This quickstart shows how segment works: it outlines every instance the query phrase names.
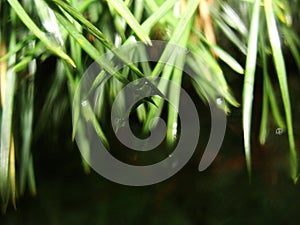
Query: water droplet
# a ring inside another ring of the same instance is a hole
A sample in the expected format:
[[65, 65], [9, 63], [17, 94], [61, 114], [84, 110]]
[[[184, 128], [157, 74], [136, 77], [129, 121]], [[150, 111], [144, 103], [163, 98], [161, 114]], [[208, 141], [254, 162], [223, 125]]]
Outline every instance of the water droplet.
[[117, 48], [121, 46], [122, 40], [122, 39], [120, 35], [116, 33], [115, 36], [115, 43], [114, 43]]
[[176, 18], [180, 18], [181, 15], [180, 10], [180, 1], [179, 1], [177, 2], [176, 2], [173, 9], [173, 13]]
[[219, 97], [216, 99], [217, 106], [218, 105], [222, 105], [224, 102], [223, 98]]
[[168, 157], [170, 158], [174, 155], [171, 154], [169, 154]]
[[278, 135], [282, 135], [284, 131], [282, 130], [284, 129], [278, 128], [277, 128], [275, 132], [277, 136]]
[[172, 126], [172, 139], [175, 140], [176, 140], [177, 134], [177, 126], [178, 126], [177, 122], [174, 122]]
[[87, 101], [85, 100], [86, 101], [82, 101], [81, 104], [83, 107], [87, 106]]

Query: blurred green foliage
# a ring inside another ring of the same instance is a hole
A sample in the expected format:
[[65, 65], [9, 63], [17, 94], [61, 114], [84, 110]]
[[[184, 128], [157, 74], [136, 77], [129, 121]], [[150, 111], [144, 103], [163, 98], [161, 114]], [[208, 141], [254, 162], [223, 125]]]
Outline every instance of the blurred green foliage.
[[[36, 193], [34, 162], [34, 155], [31, 150], [33, 137], [43, 134], [50, 117], [53, 125], [61, 123], [62, 114], [69, 113], [69, 107], [73, 100], [75, 91], [82, 75], [91, 63], [108, 51], [112, 51], [119, 60], [126, 62], [126, 58], [118, 53], [115, 48], [139, 40], [150, 46], [152, 39], [160, 39], [194, 51], [197, 56], [191, 61], [185, 62], [196, 74], [202, 85], [198, 86], [195, 82], [191, 82], [195, 91], [204, 102], [222, 96], [227, 103], [226, 112], [230, 114], [230, 107], [242, 106], [243, 135], [247, 169], [251, 176], [251, 151], [253, 99], [257, 67], [263, 70], [263, 84], [260, 126], [260, 132], [254, 138], [264, 145], [268, 137], [271, 120], [287, 134], [290, 153], [290, 175], [295, 183], [298, 177], [298, 158], [295, 144], [293, 123], [286, 62], [294, 59], [296, 67], [300, 68], [299, 42], [299, 2], [295, 0], [246, 0], [242, 1], [202, 0], [197, 1], [189, 0], [147, 0], [127, 1], [117, 0], [99, 1], [89, 0], [85, 1], [39, 0], [0, 0], [0, 29], [1, 127], [0, 172], [0, 195], [4, 212], [10, 200], [16, 207], [16, 198], [23, 195], [27, 188], [32, 194]], [[111, 104], [119, 88], [131, 80], [145, 76], [145, 70], [153, 76], [161, 76], [182, 85], [183, 73], [175, 69], [166, 67], [161, 59], [157, 64], [148, 66], [130, 65], [129, 68], [116, 73], [106, 89], [105, 98], [100, 98], [98, 104], [101, 115]], [[224, 67], [244, 80], [242, 103], [236, 100], [224, 72]], [[159, 113], [156, 109], [162, 107], [163, 101], [154, 101], [159, 107], [154, 107], [152, 102], [145, 102], [136, 112], [141, 123], [147, 126], [148, 121]], [[169, 131], [177, 123], [178, 115], [168, 108], [167, 126]], [[99, 62], [103, 70], [111, 74], [115, 72], [114, 66], [109, 62]], [[110, 139], [99, 123], [99, 135], [102, 140]], [[167, 132], [175, 137], [167, 136], [167, 142], [172, 143], [176, 138], [176, 132]], [[280, 100], [275, 96], [274, 85], [279, 83]], [[180, 93], [174, 89], [171, 96], [179, 101]], [[195, 64], [205, 65], [206, 70], [198, 70]], [[285, 49], [289, 52], [292, 58], [285, 59]], [[43, 76], [43, 82], [37, 83], [36, 76]], [[47, 93], [42, 93], [38, 86], [46, 87]], [[67, 83], [68, 93], [60, 94]], [[85, 170], [89, 171], [88, 166], [83, 162]], [[75, 123], [73, 137], [77, 128]], [[40, 110], [36, 105], [43, 105]], [[98, 79], [102, 79], [100, 72]], [[169, 50], [167, 45], [164, 50]], [[51, 63], [45, 63], [48, 59]]]

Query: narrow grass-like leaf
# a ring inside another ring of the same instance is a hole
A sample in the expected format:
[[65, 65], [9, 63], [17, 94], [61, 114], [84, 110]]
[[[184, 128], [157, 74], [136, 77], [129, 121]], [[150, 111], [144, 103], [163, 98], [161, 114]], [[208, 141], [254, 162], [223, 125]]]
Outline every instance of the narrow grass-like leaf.
[[211, 48], [222, 61], [223, 61], [230, 67], [235, 71], [240, 74], [242, 74], [244, 73], [244, 69], [243, 68], [233, 57], [223, 50], [217, 46], [212, 46]]
[[108, 61], [103, 59], [104, 60], [99, 61], [99, 58], [102, 56], [94, 46], [81, 34], [79, 32], [73, 25], [62, 16], [60, 14], [56, 14], [57, 18], [64, 27], [70, 34], [79, 44], [87, 53], [87, 54], [101, 65], [108, 73], [113, 75], [122, 82], [124, 83], [128, 83], [129, 81], [125, 78], [118, 72], [116, 70], [112, 64]]
[[243, 36], [246, 36], [248, 33], [248, 31], [242, 19], [230, 5], [224, 1], [220, 1], [221, 6], [224, 11], [224, 14], [221, 14], [222, 17], [224, 21], [226, 21], [228, 25], [229, 25], [240, 32]]
[[[104, 46], [111, 50], [112, 48], [113, 50], [114, 46], [99, 29], [92, 24], [78, 11], [73, 7], [67, 3], [63, 1], [59, 0], [54, 0], [52, 1], [63, 9], [69, 14], [78, 22], [84, 26], [84, 28], [91, 32], [96, 37], [101, 41]], [[58, 14], [55, 15], [58, 16]]]
[[59, 26], [57, 22], [57, 20], [52, 9], [49, 7], [48, 6], [44, 0], [33, 0], [38, 14], [41, 22], [46, 31], [50, 33], [48, 34], [52, 34], [56, 41], [57, 41], [62, 47], [64, 43], [63, 42], [62, 35], [60, 31]]
[[175, 4], [178, 0], [168, 0], [164, 2], [157, 10], [153, 11], [153, 12], [150, 17], [147, 18], [145, 22], [143, 22], [142, 26], [146, 33], [149, 34], [150, 31], [153, 26], [157, 23], [162, 20], [162, 18], [166, 15], [168, 11], [170, 11]]
[[268, 116], [269, 111], [268, 104], [268, 98], [266, 89], [266, 85], [264, 84], [263, 96], [262, 103], [262, 110], [260, 126], [259, 137], [260, 144], [264, 145], [266, 141], [268, 130], [268, 122], [269, 114]]
[[[262, 59], [263, 72], [264, 92], [263, 97], [264, 98], [265, 98], [265, 94], [268, 98], [267, 100], [266, 98], [266, 102], [270, 103], [271, 111], [272, 109], [272, 114], [274, 118], [276, 123], [282, 130], [286, 129], [285, 121], [280, 112], [277, 100], [276, 99], [275, 92], [272, 86], [272, 84], [270, 80], [268, 72], [267, 59], [267, 53], [265, 52], [266, 46], [263, 33], [261, 33], [259, 37], [260, 37], [260, 46], [261, 44], [260, 52]], [[262, 128], [262, 126], [267, 126], [266, 122], [263, 121], [264, 116], [269, 117], [268, 113], [265, 113], [265, 114], [267, 115], [262, 115], [260, 140], [263, 140], [263, 134], [261, 133], [267, 133], [262, 130], [267, 128]], [[263, 104], [263, 109], [264, 111], [264, 103]], [[263, 100], [263, 103], [265, 100], [263, 99]], [[264, 113], [264, 112], [261, 113], [264, 114]]]
[[122, 0], [108, 0], [109, 4], [121, 15], [132, 29], [140, 39], [144, 42], [149, 45], [151, 45], [151, 41], [147, 34], [141, 26], [137, 21], [131, 12]]
[[[220, 66], [216, 60], [212, 55], [210, 49], [207, 48], [200, 43], [198, 43], [198, 47], [194, 45], [190, 44], [189, 43], [189, 47], [195, 55], [195, 60], [197, 61], [198, 65], [201, 65], [201, 67], [198, 66], [198, 72], [197, 70], [194, 72], [198, 73], [200, 67], [203, 72], [204, 77], [205, 76], [206, 80], [210, 82], [213, 89], [210, 89], [211, 91], [209, 95], [211, 97], [214, 99], [220, 96], [220, 95], [224, 97], [229, 103], [238, 108], [239, 104], [233, 96], [227, 83], [221, 68], [220, 67]], [[206, 86], [205, 88], [208, 90]]]
[[[182, 70], [178, 69], [179, 68], [174, 68], [174, 71], [172, 75], [172, 82], [173, 82], [178, 85], [178, 88], [172, 88], [169, 90], [169, 94], [170, 102], [172, 102], [172, 106], [171, 104], [169, 104], [168, 111], [167, 130], [166, 139], [168, 146], [173, 145], [178, 137], [177, 138], [179, 128], [178, 119], [178, 112], [180, 97], [180, 88], [182, 81]], [[181, 64], [183, 63], [185, 62], [181, 62]]]
[[268, 96], [272, 112], [273, 115], [276, 123], [282, 130], [286, 130], [285, 120], [284, 119], [279, 109], [278, 102], [276, 98], [275, 92], [272, 86], [272, 84], [269, 77], [267, 76], [265, 81], [266, 83], [266, 87], [268, 94]]
[[36, 186], [35, 176], [34, 169], [33, 157], [31, 154], [29, 161], [28, 178], [28, 180], [29, 190], [32, 195], [35, 195], [37, 193]]
[[82, 157], [82, 165], [84, 169], [87, 174], [90, 172], [90, 168], [88, 164], [85, 160], [84, 158], [90, 158], [90, 143], [87, 137], [86, 136], [86, 132], [84, 124], [83, 126], [83, 121], [79, 120], [76, 126], [77, 126], [77, 131], [76, 135], [78, 135], [82, 141], [78, 143], [78, 147], [83, 151], [85, 157]]
[[15, 54], [23, 48], [24, 48], [25, 45], [29, 42], [35, 39], [35, 36], [31, 35], [28, 35], [25, 39], [17, 43], [15, 48], [13, 49], [9, 49], [11, 50], [4, 55], [0, 57], [0, 62], [2, 62], [8, 59], [11, 55]]
[[[126, 56], [124, 56], [117, 51], [113, 43], [111, 43], [101, 31], [81, 15], [78, 11], [68, 4], [60, 0], [53, 0], [53, 3], [54, 2], [61, 7], [69, 14], [75, 19], [79, 22], [90, 32], [98, 39], [102, 42], [102, 44], [110, 50], [120, 59], [132, 70], [140, 77], [144, 77], [144, 76], [136, 66], [134, 65], [129, 61], [128, 60]], [[64, 27], [67, 29], [67, 28], [72, 29], [72, 28], [73, 27], [69, 26]], [[81, 35], [76, 29], [76, 35]], [[105, 64], [110, 64], [108, 61], [107, 63], [103, 63], [102, 67]], [[88, 43], [86, 43], [82, 46], [87, 46], [88, 44]], [[57, 12], [56, 16], [58, 17], [59, 15]], [[89, 49], [85, 49], [86, 52]], [[79, 40], [84, 40], [80, 38]], [[59, 18], [63, 18], [62, 16]], [[115, 73], [111, 73], [109, 74], [113, 74]], [[89, 44], [91, 46], [92, 46], [90, 43]]]
[[[134, 9], [133, 14], [135, 18], [138, 23], [141, 23], [142, 18], [144, 9], [144, 0], [136, 0], [134, 3]], [[146, 32], [144, 33], [148, 35]]]
[[180, 40], [190, 21], [198, 7], [198, 1], [189, 1], [184, 14], [180, 20], [177, 27], [176, 28], [172, 34], [169, 43], [166, 47], [153, 71], [151, 75], [155, 77], [159, 75], [162, 70], [164, 66], [164, 62], [165, 64], [171, 56], [174, 49], [173, 48], [172, 44], [178, 44]]
[[242, 66], [229, 54], [221, 48], [216, 45], [211, 44], [202, 34], [198, 34], [201, 36], [201, 40], [202, 40], [214, 51], [217, 56], [229, 66], [235, 71], [238, 73], [243, 74], [244, 72], [244, 70]]
[[[13, 110], [14, 100], [14, 94], [16, 82], [16, 74], [11, 66], [15, 63], [16, 56], [12, 55], [8, 61], [8, 67], [11, 67], [3, 74], [1, 74], [1, 96], [4, 102], [2, 102], [3, 106], [2, 111], [1, 136], [0, 167], [0, 193], [3, 204], [3, 209], [5, 212], [11, 190], [10, 191], [11, 186], [10, 179], [14, 179], [14, 177], [10, 177], [9, 173], [11, 169], [10, 166], [15, 166], [10, 163], [12, 137], [13, 136], [12, 131]], [[16, 37], [15, 33], [10, 36], [10, 47], [14, 50], [16, 43]]]
[[7, 0], [11, 6], [15, 11], [24, 24], [26, 25], [28, 29], [32, 31], [36, 36], [38, 38], [44, 43], [47, 48], [55, 54], [63, 59], [64, 59], [74, 67], [76, 67], [72, 59], [55, 43], [50, 39], [48, 38], [46, 34], [39, 29], [37, 25], [33, 22], [20, 3], [16, 0]]
[[81, 5], [79, 7], [79, 12], [83, 13], [92, 3], [97, 2], [97, 0], [86, 0], [81, 2], [80, 1]]
[[24, 57], [20, 62], [16, 64], [13, 68], [15, 72], [19, 72], [25, 69], [25, 67], [26, 69], [29, 63], [32, 59], [32, 57], [30, 56], [26, 56], [28, 57]]
[[293, 128], [291, 109], [289, 94], [288, 89], [287, 78], [285, 64], [281, 47], [280, 39], [275, 17], [272, 4], [272, 0], [265, 0], [265, 13], [268, 31], [269, 37], [270, 42], [272, 50], [274, 63], [276, 70], [279, 82], [282, 97], [285, 113], [287, 125], [287, 129], [290, 148], [290, 155], [291, 177], [295, 183], [297, 182], [298, 176], [298, 158], [296, 150], [294, 137]]
[[109, 143], [104, 132], [99, 123], [97, 117], [96, 117], [94, 112], [89, 102], [87, 101], [86, 100], [86, 104], [82, 110], [83, 115], [85, 120], [91, 122], [93, 125], [96, 132], [101, 139], [104, 145], [104, 146], [109, 147]]
[[[22, 156], [20, 160], [21, 161], [20, 166], [20, 193], [24, 195], [26, 182], [29, 176], [30, 172], [29, 169], [33, 166], [29, 164], [34, 162], [32, 162], [31, 158], [32, 158], [30, 150], [31, 150], [32, 131], [33, 123], [34, 100], [34, 73], [36, 71], [32, 71], [33, 73], [29, 74], [30, 78], [29, 77], [30, 81], [28, 83], [27, 88], [23, 84], [22, 91], [23, 96], [22, 101], [21, 111], [25, 113], [21, 116], [22, 138], [22, 148], [21, 153], [22, 151]], [[30, 63], [34, 63], [36, 62], [32, 62]]]
[[299, 71], [300, 71], [300, 55], [299, 51], [300, 45], [300, 41], [299, 37], [294, 31], [289, 29], [290, 28], [284, 27], [283, 26], [282, 30], [284, 34], [284, 38], [287, 43], [287, 45], [290, 49]]
[[[216, 93], [219, 91], [214, 88], [216, 87], [212, 85], [213, 82], [206, 79], [207, 75], [205, 75], [206, 73], [210, 74], [209, 70], [207, 69], [206, 68], [204, 63], [200, 61], [198, 64], [199, 60], [192, 59], [190, 56], [188, 59], [187, 57], [187, 63], [191, 69], [195, 74], [197, 74], [192, 81], [192, 83], [194, 87], [196, 92], [203, 102], [207, 102], [208, 99], [213, 99], [216, 97]], [[198, 59], [197, 55], [196, 56]]]
[[268, 93], [267, 80], [269, 75], [268, 74], [267, 63], [266, 59], [265, 46], [262, 33], [261, 32], [259, 36], [260, 42], [260, 51], [262, 59], [263, 73], [263, 90], [262, 109], [261, 120], [260, 125], [259, 140], [261, 144], [265, 144], [265, 143], [267, 136], [267, 127], [269, 115], [268, 116], [269, 111], [268, 104]]
[[[162, 24], [167, 24], [173, 27], [177, 27], [176, 26], [178, 22], [178, 18], [175, 18], [174, 14], [172, 17], [172, 13], [166, 13], [163, 18], [159, 21]], [[157, 4], [155, 0], [145, 0], [146, 6], [148, 7], [145, 7], [147, 11], [148, 9], [151, 13], [152, 14], [160, 10], [160, 9], [167, 1], [160, 5]]]
[[15, 155], [15, 150], [14, 139], [12, 135], [11, 140], [10, 148], [10, 152], [9, 173], [10, 184], [12, 203], [15, 209], [16, 209], [16, 199], [17, 195], [16, 180], [16, 172]]
[[[190, 2], [188, 5], [184, 15], [180, 20], [179, 25], [175, 30], [171, 37], [169, 44], [167, 45], [162, 54], [151, 75], [152, 76], [157, 77], [162, 71], [162, 78], [166, 79], [170, 79], [171, 74], [173, 70], [173, 68], [169, 66], [166, 66], [166, 63], [173, 65], [175, 59], [178, 53], [172, 54], [174, 48], [172, 44], [173, 43], [179, 44], [181, 39], [187, 35], [184, 35], [188, 29], [189, 25], [191, 22], [192, 17], [197, 8], [198, 4], [197, 2]], [[150, 106], [150, 111], [146, 120], [144, 128], [148, 129], [150, 122], [154, 116], [159, 116], [163, 105], [163, 100], [159, 98], [154, 101], [158, 107]], [[163, 94], [167, 87], [162, 82], [158, 84], [159, 89]], [[173, 126], [171, 124], [173, 122], [169, 122], [169, 126]], [[185, 43], [181, 41], [182, 45], [185, 45]], [[180, 57], [182, 60], [183, 58], [181, 55]], [[177, 112], [176, 114], [176, 121], [177, 119]], [[173, 119], [175, 122], [175, 115]]]
[[219, 19], [215, 19], [215, 22], [220, 28], [228, 38], [242, 53], [246, 55], [247, 53], [247, 48], [240, 38], [237, 37], [237, 36], [228, 25], [221, 20]]
[[[185, 59], [187, 58], [180, 55], [179, 54], [176, 58], [175, 62], [175, 66], [172, 74], [171, 81], [178, 85], [178, 87], [170, 88], [168, 94], [170, 101], [173, 105], [169, 104], [168, 111], [167, 131], [166, 140], [167, 144], [172, 145], [176, 141], [178, 133], [179, 128], [178, 125], [178, 110], [180, 102], [180, 89], [182, 82], [182, 75], [184, 66], [186, 62]], [[185, 48], [187, 45], [188, 39], [190, 34], [193, 20], [190, 20], [187, 26], [178, 43], [178, 47]]]
[[243, 92], [243, 122], [244, 142], [246, 162], [247, 169], [250, 177], [251, 175], [251, 126], [252, 116], [253, 94], [254, 82], [255, 78], [256, 62], [257, 56], [258, 36], [259, 24], [260, 4], [260, 0], [255, 0], [254, 4], [253, 9], [250, 28], [248, 42], [248, 49], [246, 62], [244, 83]]
[[[162, 111], [164, 100], [163, 98], [157, 97], [158, 98], [153, 98], [155, 105], [152, 104], [148, 106], [150, 108], [146, 118], [143, 132], [146, 133], [148, 131], [151, 120], [155, 117], [159, 117]], [[169, 80], [170, 79], [174, 68], [170, 65], [165, 65], [165, 66], [162, 72], [162, 77], [167, 80]], [[158, 89], [163, 93], [166, 95], [167, 91], [167, 86], [166, 82], [160, 82], [158, 85]], [[157, 124], [153, 124], [151, 125], [155, 125]]]

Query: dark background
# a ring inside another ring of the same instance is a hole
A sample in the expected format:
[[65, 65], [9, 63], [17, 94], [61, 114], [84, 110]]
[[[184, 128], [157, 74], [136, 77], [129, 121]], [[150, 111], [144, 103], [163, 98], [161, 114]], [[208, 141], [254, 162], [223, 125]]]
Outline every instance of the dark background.
[[[31, 196], [28, 192], [18, 200], [16, 211], [10, 206], [6, 214], [0, 217], [0, 225], [29, 225], [42, 224], [46, 225], [85, 224], [113, 225], [138, 224], [149, 225], [170, 224], [174, 225], [217, 224], [299, 224], [300, 188], [299, 184], [294, 184], [289, 177], [289, 154], [287, 134], [276, 135], [276, 126], [271, 122], [269, 128], [269, 137], [265, 146], [260, 146], [257, 140], [261, 101], [261, 84], [258, 77], [256, 83], [254, 109], [252, 149], [253, 172], [250, 180], [246, 171], [243, 148], [241, 119], [241, 109], [233, 109], [228, 118], [226, 135], [221, 149], [217, 157], [209, 168], [202, 172], [198, 172], [197, 167], [208, 139], [210, 118], [208, 109], [199, 101], [194, 98], [200, 113], [201, 135], [198, 148], [190, 161], [181, 171], [171, 178], [158, 184], [142, 187], [133, 187], [120, 185], [109, 181], [92, 171], [89, 175], [84, 172], [81, 162], [80, 154], [75, 144], [71, 142], [71, 113], [69, 109], [60, 115], [59, 123], [54, 123], [50, 117], [42, 132], [36, 133], [33, 142], [33, 148], [37, 185], [37, 196]], [[299, 75], [291, 73], [289, 80], [292, 106], [295, 123], [296, 144], [299, 150], [299, 118], [300, 106], [298, 102], [299, 91]], [[242, 77], [229, 76], [229, 82], [236, 88], [234, 92], [237, 99], [241, 102]], [[43, 93], [37, 97], [37, 107], [35, 115], [38, 119], [39, 108], [43, 101]], [[47, 85], [39, 85], [41, 89], [39, 93], [47, 92]], [[190, 91], [191, 96], [196, 94]], [[63, 91], [68, 92], [66, 87]]]

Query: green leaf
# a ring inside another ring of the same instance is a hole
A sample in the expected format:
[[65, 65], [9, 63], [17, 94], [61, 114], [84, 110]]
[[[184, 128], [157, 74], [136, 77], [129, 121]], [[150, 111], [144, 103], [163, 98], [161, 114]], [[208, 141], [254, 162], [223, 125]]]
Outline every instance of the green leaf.
[[288, 88], [287, 78], [285, 64], [283, 56], [283, 53], [281, 49], [281, 44], [278, 30], [272, 4], [272, 0], [265, 0], [265, 14], [266, 18], [269, 37], [270, 42], [272, 50], [274, 63], [276, 70], [281, 92], [285, 113], [287, 125], [288, 138], [290, 147], [290, 155], [291, 177], [295, 183], [297, 182], [298, 176], [298, 158], [296, 150], [293, 129], [293, 124], [291, 110], [290, 100]]
[[[96, 27], [92, 24], [82, 15], [74, 8], [68, 4], [60, 0], [53, 0], [53, 1], [79, 22], [92, 34], [98, 39], [100, 40], [102, 44], [110, 50], [129, 67], [133, 71], [140, 77], [144, 77], [144, 76], [137, 67], [130, 62], [127, 57], [119, 53], [119, 51], [115, 48], [114, 44], [110, 42], [104, 34]], [[85, 42], [83, 46], [83, 47], [88, 45], [88, 44], [85, 40], [85, 38], [83, 39], [81, 38], [76, 40], [80, 41], [84, 41]], [[65, 23], [65, 28], [72, 29], [72, 27], [66, 24]], [[76, 29], [76, 35], [80, 36], [81, 35]], [[115, 73], [112, 71], [106, 71], [113, 75]], [[102, 64], [102, 66], [105, 64], [111, 64], [108, 62]], [[62, 17], [61, 15], [60, 20], [61, 23], [63, 17]], [[89, 46], [93, 46], [90, 43], [89, 44]], [[87, 47], [86, 51], [89, 51]], [[56, 15], [58, 18], [58, 13]], [[70, 33], [72, 35], [73, 35], [71, 31]], [[94, 46], [93, 49], [95, 49]], [[120, 79], [122, 79], [121, 76]]]
[[85, 120], [92, 123], [97, 134], [101, 139], [105, 147], [109, 148], [109, 143], [103, 130], [100, 124], [99, 123], [97, 118], [89, 102], [88, 101], [84, 102], [86, 103], [82, 110], [82, 114], [83, 114]]
[[[2, 111], [1, 136], [1, 142], [0, 147], [1, 145], [0, 156], [0, 192], [1, 198], [3, 202], [3, 207], [6, 207], [8, 201], [9, 195], [11, 192], [10, 179], [14, 179], [14, 177], [10, 177], [9, 172], [10, 172], [10, 168], [15, 166], [10, 161], [12, 137], [13, 136], [12, 131], [12, 127], [14, 98], [14, 94], [16, 82], [16, 75], [15, 71], [10, 67], [5, 74], [1, 74], [1, 83], [4, 82], [5, 84], [5, 89], [1, 90], [1, 94], [4, 101], [5, 99]], [[10, 38], [10, 47], [15, 48], [16, 37], [14, 33]], [[8, 61], [8, 66], [12, 66], [15, 62], [16, 55], [12, 55]]]
[[102, 66], [104, 70], [113, 75], [122, 82], [124, 83], [128, 83], [129, 81], [125, 78], [118, 72], [116, 70], [112, 64], [108, 61], [103, 59], [103, 56], [102, 59], [104, 60], [99, 60], [99, 59], [102, 55], [76, 28], [74, 25], [73, 25], [67, 20], [62, 16], [56, 12], [56, 16], [59, 21], [62, 25], [70, 34], [88, 54], [90, 57], [96, 61]]
[[124, 19], [136, 34], [143, 42], [149, 45], [151, 45], [151, 41], [144, 29], [141, 26], [135, 18], [131, 12], [122, 0], [109, 0], [108, 2]]
[[[168, 94], [169, 100], [173, 103], [168, 105], [168, 112], [167, 131], [166, 140], [168, 145], [173, 145], [178, 138], [177, 136], [179, 131], [178, 120], [178, 112], [180, 101], [180, 89], [182, 82], [182, 75], [184, 66], [186, 62], [185, 63], [185, 58], [180, 55], [176, 58], [175, 62], [175, 66], [171, 77], [171, 81], [178, 85], [178, 88], [175, 87], [170, 89]], [[187, 26], [178, 43], [178, 47], [185, 48], [187, 45], [189, 35], [191, 31], [192, 25], [192, 21], [191, 19]]]
[[49, 38], [48, 38], [46, 34], [39, 29], [37, 25], [33, 22], [20, 3], [16, 0], [7, 0], [16, 13], [19, 17], [20, 19], [31, 32], [35, 34], [35, 36], [41, 40], [45, 45], [48, 49], [58, 56], [65, 60], [69, 63], [74, 67], [76, 67], [75, 64], [71, 58], [54, 42]]
[[244, 70], [242, 66], [230, 55], [225, 51], [220, 48], [221, 47], [215, 46], [211, 46], [212, 49], [221, 60], [223, 61], [235, 71], [240, 74], [243, 74], [244, 72]]
[[220, 28], [231, 42], [244, 54], [246, 55], [247, 53], [247, 48], [243, 42], [225, 22], [219, 19], [216, 19], [215, 22]]
[[221, 14], [223, 20], [229, 25], [233, 28], [237, 30], [245, 37], [248, 33], [248, 31], [242, 19], [237, 13], [229, 4], [224, 1], [220, 1], [221, 6], [224, 11], [225, 12]]
[[282, 29], [283, 35], [284, 33], [284, 38], [287, 43], [287, 47], [290, 48], [292, 54], [294, 58], [299, 71], [300, 71], [300, 52], [299, 54], [300, 41], [299, 37], [296, 32], [293, 31], [295, 30], [291, 30], [291, 29], [284, 26]]
[[184, 32], [187, 28], [194, 14], [198, 7], [198, 1], [190, 1], [188, 4], [185, 12], [171, 36], [169, 42], [169, 43], [164, 50], [156, 66], [151, 75], [151, 76], [155, 77], [159, 75], [164, 66], [164, 65], [169, 59], [172, 55], [173, 51], [173, 44], [178, 44], [180, 41]]
[[33, 125], [34, 103], [34, 79], [36, 64], [37, 63], [33, 60], [29, 62], [29, 66], [34, 69], [29, 70], [29, 75], [28, 82], [23, 84], [21, 87], [21, 110], [23, 113], [20, 118], [21, 122], [22, 138], [22, 144], [20, 162], [20, 194], [23, 195], [25, 191], [25, 186], [28, 178], [29, 186], [31, 193], [35, 194], [35, 184], [33, 166], [33, 162], [31, 152], [31, 144], [33, 132], [32, 131]]
[[[198, 47], [189, 43], [189, 47], [194, 54], [195, 59], [197, 64], [196, 69], [193, 71], [200, 76], [204, 77], [201, 79], [205, 79], [209, 86], [204, 85], [203, 89], [210, 92], [208, 97], [215, 99], [221, 95], [232, 105], [238, 108], [239, 104], [236, 100], [231, 93], [230, 88], [227, 83], [222, 70], [219, 64], [216, 60], [212, 55], [210, 49], [198, 42]], [[198, 72], [202, 71], [202, 75]]]
[[154, 11], [153, 12], [150, 17], [149, 17], [143, 22], [142, 26], [147, 33], [148, 34], [149, 34], [151, 29], [154, 25], [160, 21], [161, 22], [167, 13], [169, 11], [173, 8], [175, 4], [178, 0], [166, 0], [158, 9]]
[[254, 82], [255, 78], [256, 62], [257, 56], [258, 36], [259, 24], [260, 4], [260, 0], [255, 0], [253, 8], [251, 23], [249, 34], [248, 43], [248, 49], [246, 62], [244, 83], [243, 92], [243, 120], [244, 142], [245, 152], [247, 171], [248, 169], [249, 176], [251, 176], [251, 126], [252, 116], [253, 94]]
[[238, 73], [243, 74], [244, 72], [244, 70], [242, 66], [228, 53], [218, 46], [216, 45], [211, 44], [201, 33], [198, 33], [201, 38], [201, 40], [205, 42], [216, 54], [219, 58], [223, 61], [235, 71]]

